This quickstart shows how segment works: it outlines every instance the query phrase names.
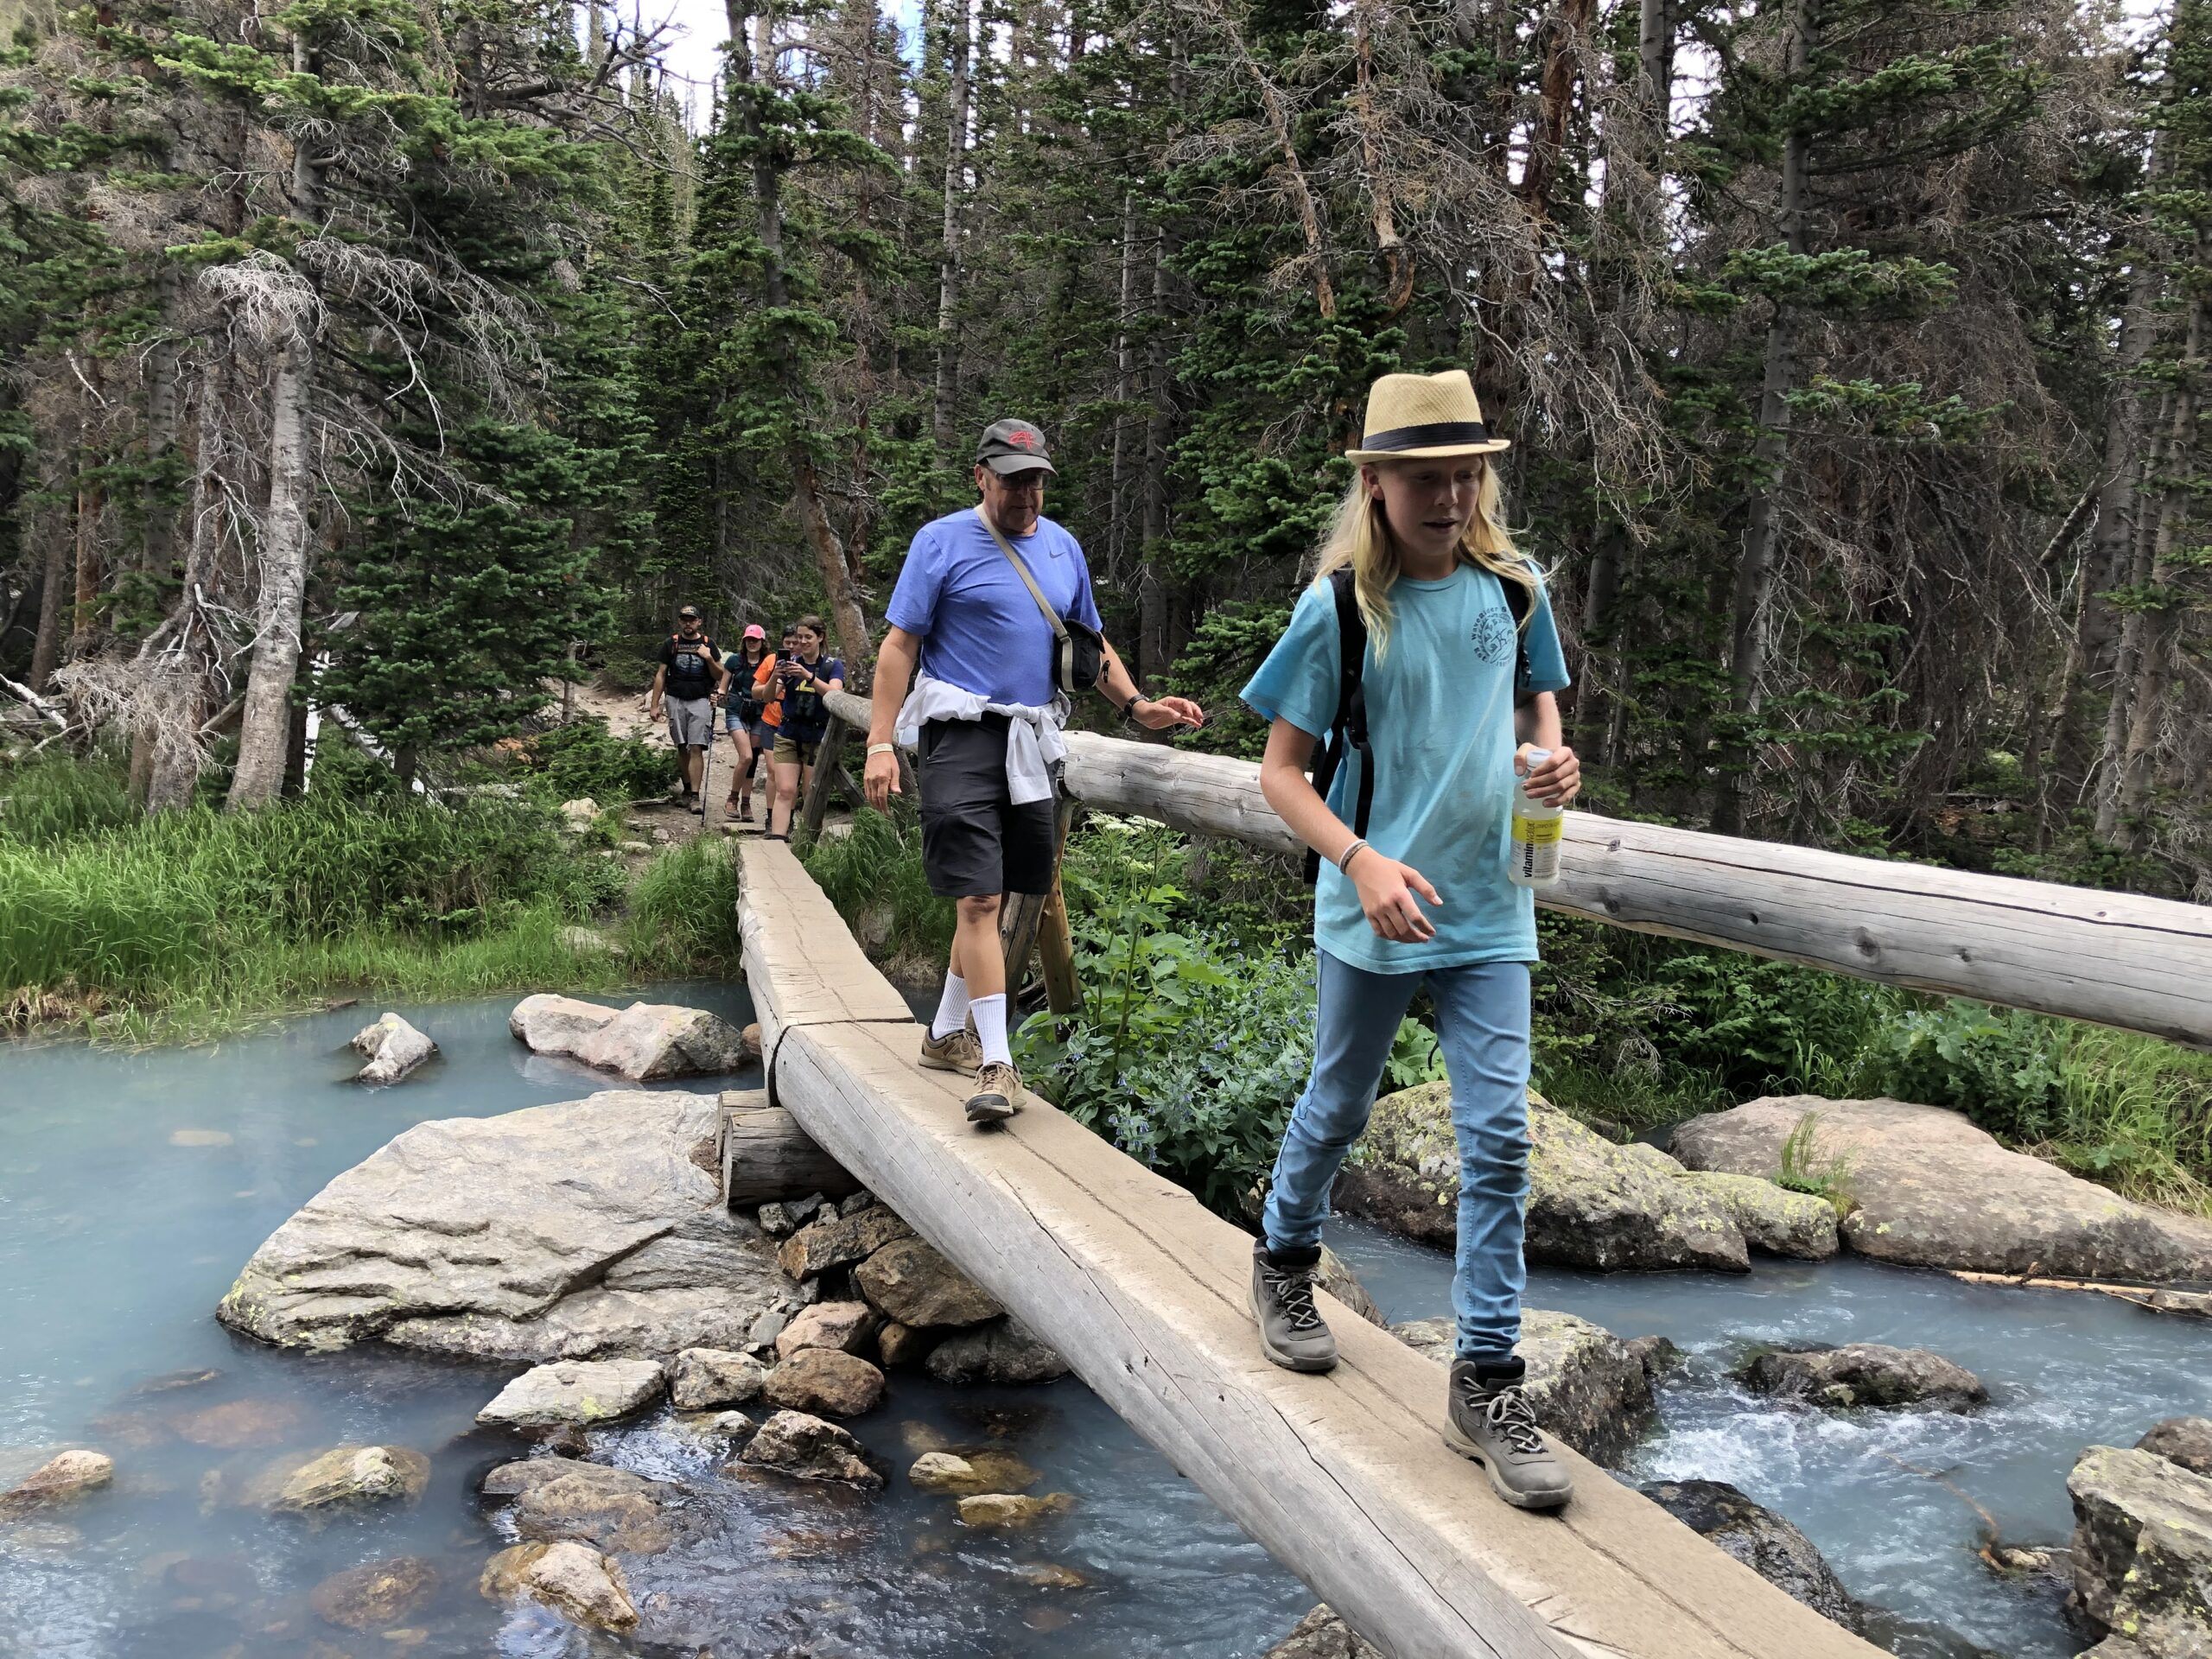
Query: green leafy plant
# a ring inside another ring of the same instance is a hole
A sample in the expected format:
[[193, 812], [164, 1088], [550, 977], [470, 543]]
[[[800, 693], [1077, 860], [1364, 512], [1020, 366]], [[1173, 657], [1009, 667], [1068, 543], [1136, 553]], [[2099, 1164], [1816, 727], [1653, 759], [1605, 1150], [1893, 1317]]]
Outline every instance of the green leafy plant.
[[1776, 1183], [1788, 1190], [1824, 1198], [1843, 1217], [1858, 1208], [1850, 1184], [1854, 1160], [1847, 1154], [1830, 1157], [1821, 1154], [1817, 1143], [1821, 1113], [1810, 1110], [1801, 1116], [1784, 1140], [1780, 1151]]

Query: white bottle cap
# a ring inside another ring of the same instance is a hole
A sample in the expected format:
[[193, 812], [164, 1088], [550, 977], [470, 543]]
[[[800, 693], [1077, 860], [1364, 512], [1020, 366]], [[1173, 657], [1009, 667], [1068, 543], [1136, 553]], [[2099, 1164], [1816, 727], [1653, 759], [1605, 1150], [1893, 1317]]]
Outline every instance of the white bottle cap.
[[1547, 748], [1533, 747], [1529, 750], [1526, 757], [1528, 772], [1531, 773], [1551, 758], [1552, 752]]

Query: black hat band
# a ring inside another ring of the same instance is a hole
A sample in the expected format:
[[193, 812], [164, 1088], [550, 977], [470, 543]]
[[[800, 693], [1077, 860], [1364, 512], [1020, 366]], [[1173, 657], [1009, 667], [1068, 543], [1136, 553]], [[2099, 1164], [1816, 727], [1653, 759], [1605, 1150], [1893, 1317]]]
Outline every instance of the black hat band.
[[1492, 441], [1484, 423], [1478, 421], [1439, 423], [1393, 429], [1364, 436], [1357, 448], [1364, 450], [1391, 452], [1469, 443], [1482, 443]]

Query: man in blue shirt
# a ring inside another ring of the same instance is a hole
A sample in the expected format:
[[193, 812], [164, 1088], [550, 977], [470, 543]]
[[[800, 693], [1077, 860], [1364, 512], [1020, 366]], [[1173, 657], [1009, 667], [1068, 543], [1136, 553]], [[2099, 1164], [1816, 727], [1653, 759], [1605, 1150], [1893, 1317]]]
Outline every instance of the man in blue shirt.
[[[1083, 551], [1072, 535], [1041, 513], [1046, 480], [1054, 473], [1042, 432], [1025, 421], [999, 420], [983, 432], [973, 469], [981, 504], [927, 524], [915, 535], [887, 612], [891, 628], [878, 652], [865, 776], [868, 799], [880, 811], [899, 788], [895, 734], [916, 726], [925, 866], [933, 893], [957, 900], [957, 929], [939, 1011], [923, 1039], [921, 1064], [976, 1076], [966, 1115], [979, 1126], [1001, 1122], [1019, 1108], [1022, 1089], [1007, 1046], [1006, 968], [998, 930], [1002, 894], [1048, 892], [1058, 857], [1056, 756], [1068, 704], [1054, 683], [1058, 634], [1042, 607], [1096, 631], [1101, 625]], [[1146, 699], [1109, 644], [1097, 688], [1129, 721], [1154, 730], [1204, 722], [1200, 707], [1185, 698]], [[1014, 562], [1019, 558], [1037, 586], [1034, 595]]]

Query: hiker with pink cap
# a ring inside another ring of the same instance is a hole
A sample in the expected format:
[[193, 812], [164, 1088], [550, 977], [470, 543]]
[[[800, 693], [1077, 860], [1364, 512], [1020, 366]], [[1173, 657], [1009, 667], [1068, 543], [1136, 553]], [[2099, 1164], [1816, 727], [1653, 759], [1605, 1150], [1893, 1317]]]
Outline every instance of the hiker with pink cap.
[[771, 747], [772, 734], [765, 722], [766, 703], [754, 696], [756, 678], [767, 647], [765, 628], [757, 622], [746, 626], [739, 649], [728, 654], [724, 664], [729, 674], [724, 708], [725, 726], [734, 748], [736, 764], [726, 808], [734, 821], [751, 822], [753, 773], [760, 759]]

